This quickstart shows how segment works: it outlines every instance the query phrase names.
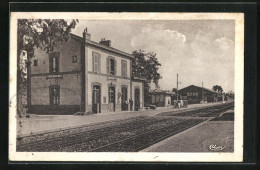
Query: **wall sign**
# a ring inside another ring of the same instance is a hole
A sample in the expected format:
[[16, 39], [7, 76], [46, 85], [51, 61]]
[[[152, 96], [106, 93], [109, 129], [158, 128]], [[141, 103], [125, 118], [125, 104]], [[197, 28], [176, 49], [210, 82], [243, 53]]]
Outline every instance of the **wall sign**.
[[58, 74], [59, 75], [48, 75], [47, 74], [46, 79], [52, 79], [59, 78], [63, 78], [63, 76]]

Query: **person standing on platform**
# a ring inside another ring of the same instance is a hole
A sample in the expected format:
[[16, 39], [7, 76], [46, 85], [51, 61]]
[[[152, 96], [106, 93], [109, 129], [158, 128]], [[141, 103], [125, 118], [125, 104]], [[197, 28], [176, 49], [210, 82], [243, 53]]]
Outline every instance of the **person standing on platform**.
[[130, 107], [130, 111], [134, 110], [133, 109], [133, 101], [131, 97], [129, 100]]

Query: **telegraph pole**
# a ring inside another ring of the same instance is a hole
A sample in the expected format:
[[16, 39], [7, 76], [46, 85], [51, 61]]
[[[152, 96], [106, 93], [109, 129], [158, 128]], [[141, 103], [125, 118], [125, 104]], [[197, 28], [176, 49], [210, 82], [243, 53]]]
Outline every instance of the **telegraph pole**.
[[202, 83], [202, 103], [204, 103], [204, 95], [203, 82]]
[[178, 101], [178, 83], [179, 85], [178, 80], [178, 72], [177, 74], [177, 94], [176, 92], [177, 96], [177, 103]]
[[177, 103], [178, 101], [178, 84], [180, 84], [182, 83], [178, 81], [178, 72], [177, 75], [177, 93], [176, 91], [177, 97]]

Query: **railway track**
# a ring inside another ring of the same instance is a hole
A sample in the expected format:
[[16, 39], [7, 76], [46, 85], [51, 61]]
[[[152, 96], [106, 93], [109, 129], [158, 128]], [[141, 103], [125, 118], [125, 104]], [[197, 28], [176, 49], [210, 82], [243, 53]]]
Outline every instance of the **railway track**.
[[72, 133], [68, 134], [64, 134], [60, 136], [46, 139], [38, 141], [31, 142], [18, 145], [17, 150], [22, 151], [24, 151], [28, 149], [31, 151], [37, 151], [39, 152], [44, 151], [63, 150], [67, 146], [74, 146], [77, 144], [82, 144], [82, 141], [87, 140], [90, 142], [96, 140], [97, 140], [102, 136], [108, 136], [115, 132], [118, 133], [129, 131], [131, 130], [132, 131], [140, 129], [140, 125], [147, 127], [152, 124], [163, 125], [161, 124], [166, 123], [171, 120], [165, 120], [168, 118], [163, 117], [158, 119], [154, 119], [150, 117], [140, 117], [137, 119], [131, 119], [131, 121], [126, 122], [122, 125], [123, 124], [119, 124], [107, 126], [101, 128], [89, 130], [80, 130], [77, 132]]
[[[40, 135], [26, 138], [20, 141], [17, 141], [17, 151], [20, 152], [93, 152], [132, 152], [139, 151], [160, 141], [176, 134], [200, 123], [213, 117], [215, 117], [234, 106], [231, 104], [227, 104], [216, 107], [212, 107], [188, 111], [185, 115], [184, 113], [162, 115], [160, 116], [148, 117], [142, 116], [119, 121], [109, 122], [104, 124], [100, 124], [78, 128], [71, 130], [64, 130], [61, 132], [56, 132], [51, 135], [45, 134], [44, 138]], [[183, 119], [175, 116], [186, 116], [192, 117]]]
[[203, 119], [196, 119], [192, 121], [186, 120], [178, 124], [165, 126], [155, 130], [153, 130], [136, 135], [129, 138], [123, 139], [117, 142], [116, 142], [90, 150], [90, 151], [95, 152], [136, 152], [146, 148], [158, 142], [176, 134], [185, 130], [200, 123], [204, 121]]
[[[137, 117], [133, 117], [124, 119], [109, 121], [98, 123], [93, 124], [69, 129], [60, 130], [53, 132], [48, 132], [40, 134], [34, 134], [29, 136], [23, 137], [22, 137], [22, 140], [19, 140], [18, 143], [19, 146], [24, 146], [29, 144], [29, 142], [32, 143], [32, 142], [36, 143], [43, 140], [45, 141], [57, 139], [61, 137], [69, 135], [67, 134], [69, 133], [78, 134], [87, 130], [92, 130], [105, 128], [113, 125], [118, 126], [125, 124], [132, 121], [137, 121], [145, 117], [143, 116], [139, 116]], [[17, 137], [20, 138], [21, 138], [21, 137]]]
[[218, 116], [223, 112], [228, 110], [234, 107], [234, 103], [226, 103], [221, 105], [213, 106], [205, 108], [193, 109], [186, 111], [182, 111], [175, 113], [177, 112], [165, 112], [158, 115], [159, 116], [176, 116], [181, 117], [179, 116], [188, 117], [214, 117]]

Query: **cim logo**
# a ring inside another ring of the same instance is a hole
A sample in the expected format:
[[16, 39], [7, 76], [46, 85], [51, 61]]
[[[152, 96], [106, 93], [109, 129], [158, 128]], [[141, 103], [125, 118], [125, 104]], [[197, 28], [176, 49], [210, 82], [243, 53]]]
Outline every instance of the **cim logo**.
[[210, 144], [209, 149], [215, 151], [220, 151], [224, 149], [226, 147], [223, 146], [211, 145]]

